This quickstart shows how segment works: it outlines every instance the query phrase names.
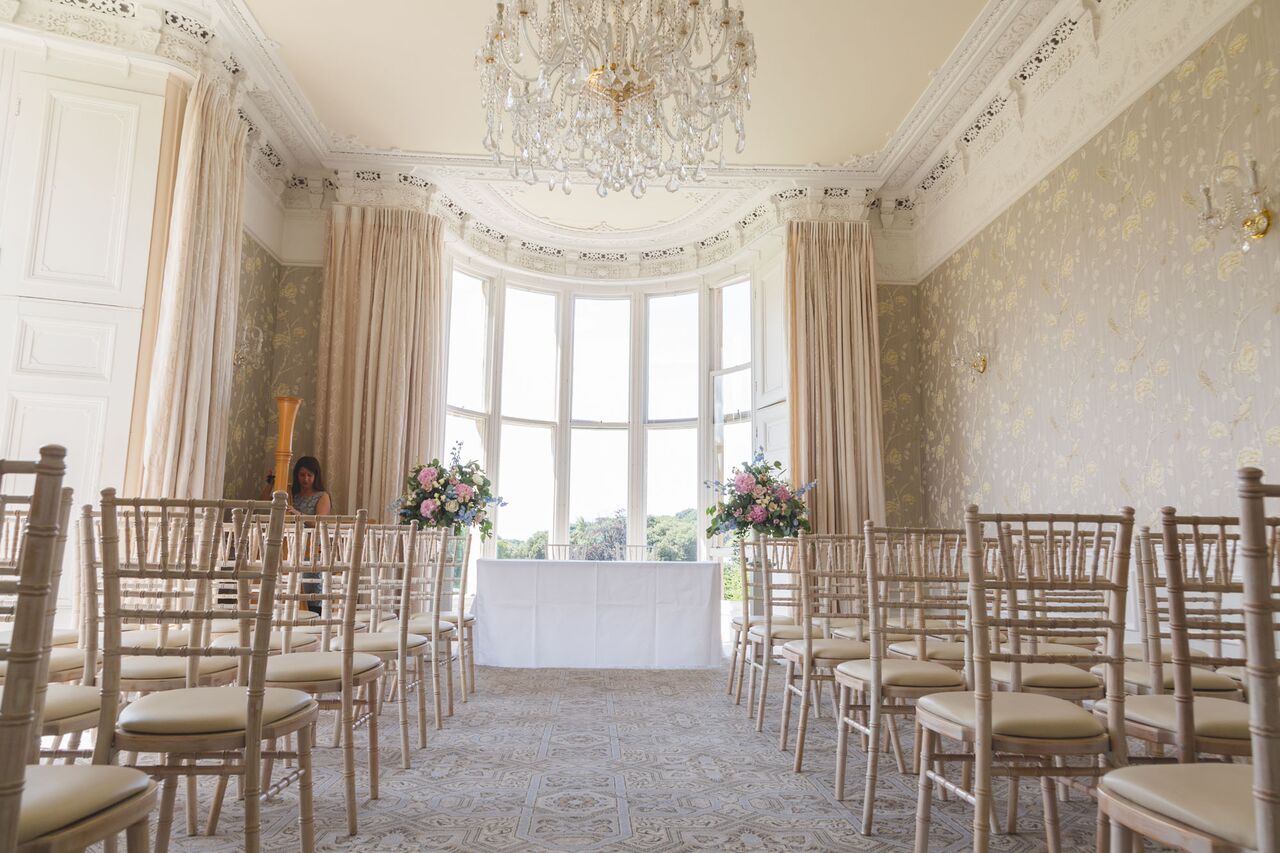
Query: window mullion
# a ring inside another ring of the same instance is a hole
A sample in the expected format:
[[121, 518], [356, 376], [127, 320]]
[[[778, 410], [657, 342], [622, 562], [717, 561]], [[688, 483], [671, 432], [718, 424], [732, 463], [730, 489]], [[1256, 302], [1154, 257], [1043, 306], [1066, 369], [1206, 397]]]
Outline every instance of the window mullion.
[[555, 456], [555, 498], [553, 516], [553, 529], [549, 534], [551, 543], [567, 543], [569, 523], [570, 455], [570, 427], [573, 390], [572, 383], [573, 302], [570, 295], [563, 292], [557, 295], [559, 312], [558, 316], [559, 370], [557, 419], [554, 436]]
[[646, 297], [642, 294], [634, 294], [631, 303], [631, 341], [629, 370], [630, 396], [628, 429], [629, 443], [628, 502], [628, 546], [639, 546], [646, 543], [647, 512], [646, 499], [646, 438], [643, 424], [647, 413], [647, 310]]

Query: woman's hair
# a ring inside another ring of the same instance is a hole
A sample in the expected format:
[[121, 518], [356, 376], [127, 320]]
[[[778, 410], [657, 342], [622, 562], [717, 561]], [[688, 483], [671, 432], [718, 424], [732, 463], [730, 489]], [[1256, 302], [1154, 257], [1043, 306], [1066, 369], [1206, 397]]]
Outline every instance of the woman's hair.
[[295, 462], [290, 484], [291, 492], [294, 496], [299, 495], [298, 472], [304, 469], [312, 473], [314, 480], [313, 488], [315, 492], [325, 492], [319, 460], [312, 456], [302, 456]]

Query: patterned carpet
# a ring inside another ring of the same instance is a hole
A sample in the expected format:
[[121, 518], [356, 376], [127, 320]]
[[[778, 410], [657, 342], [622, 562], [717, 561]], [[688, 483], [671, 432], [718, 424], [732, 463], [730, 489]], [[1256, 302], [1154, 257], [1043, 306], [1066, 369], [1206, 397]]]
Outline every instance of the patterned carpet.
[[[383, 765], [381, 799], [361, 802], [359, 836], [346, 837], [338, 751], [322, 746], [316, 756], [317, 845], [320, 850], [411, 851], [785, 851], [910, 850], [914, 835], [915, 777], [900, 777], [892, 761], [883, 762], [874, 837], [859, 834], [863, 764], [860, 749], [850, 749], [848, 807], [833, 799], [834, 729], [829, 713], [811, 727], [804, 774], [791, 773], [792, 757], [777, 750], [779, 703], [771, 705], [764, 734], [756, 734], [744, 711], [725, 697], [723, 671], [487, 670], [480, 670], [479, 691], [413, 758], [413, 770], [400, 770], [395, 710], [388, 706], [382, 717]], [[993, 837], [993, 850], [1044, 850], [1038, 784], [1023, 783], [1019, 835]], [[264, 808], [264, 850], [297, 850], [296, 791], [290, 790]], [[227, 851], [240, 848], [241, 809], [229, 801], [217, 837], [185, 837], [180, 798], [172, 850]], [[965, 851], [971, 812], [955, 801], [935, 803], [932, 850]], [[1078, 795], [1060, 805], [1064, 850], [1092, 849], [1094, 806]], [[362, 753], [358, 787], [367, 792]], [[204, 782], [202, 801], [206, 801], [212, 783]]]

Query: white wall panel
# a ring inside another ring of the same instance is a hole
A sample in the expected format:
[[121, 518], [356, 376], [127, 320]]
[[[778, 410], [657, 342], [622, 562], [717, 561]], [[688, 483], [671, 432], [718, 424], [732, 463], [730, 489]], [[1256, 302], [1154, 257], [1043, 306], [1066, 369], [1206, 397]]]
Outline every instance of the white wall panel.
[[789, 359], [785, 290], [785, 277], [782, 257], [776, 257], [762, 265], [756, 277], [758, 283], [757, 292], [758, 305], [757, 327], [761, 330], [758, 339], [757, 406], [765, 406], [785, 399], [789, 380]]

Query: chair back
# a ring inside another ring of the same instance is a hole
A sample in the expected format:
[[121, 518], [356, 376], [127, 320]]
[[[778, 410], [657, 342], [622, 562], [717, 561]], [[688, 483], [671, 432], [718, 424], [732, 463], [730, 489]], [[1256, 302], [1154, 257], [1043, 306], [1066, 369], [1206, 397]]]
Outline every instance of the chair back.
[[[812, 659], [813, 640], [831, 638], [835, 620], [853, 620], [855, 639], [865, 640], [866, 599], [863, 534], [832, 534], [818, 535], [801, 533], [797, 539], [800, 614], [807, 659]], [[774, 588], [780, 591], [788, 588], [776, 584]]]
[[41, 703], [47, 669], [51, 625], [50, 598], [56, 599], [58, 544], [60, 519], [64, 527], [71, 498], [62, 491], [65, 449], [52, 445], [41, 448], [39, 461], [0, 460], [0, 488], [8, 476], [35, 476], [30, 494], [20, 503], [27, 511], [19, 524], [6, 534], [12, 547], [0, 563], [0, 612], [12, 626], [7, 644], [0, 645], [0, 660], [5, 663], [5, 688], [0, 696], [0, 851], [16, 848], [18, 819], [27, 764], [38, 754]]
[[441, 615], [444, 611], [443, 606], [444, 580], [456, 558], [455, 540], [446, 528], [409, 527], [407, 559], [412, 566], [413, 580], [411, 591], [412, 613], [420, 618], [425, 617], [430, 620], [430, 632], [420, 632], [431, 639], [433, 654], [438, 650]]
[[[254, 760], [260, 745], [263, 693], [287, 499], [281, 491], [274, 495], [263, 543], [252, 542], [262, 528], [252, 518], [269, 505], [255, 501], [118, 498], [113, 488], [102, 491], [101, 518], [103, 665], [101, 680], [102, 703], [93, 763], [112, 764], [116, 751], [114, 735], [119, 705], [122, 655], [186, 658], [185, 684], [189, 688], [200, 685], [199, 661], [206, 657], [237, 657], [239, 684], [246, 686], [247, 720], [246, 762]], [[188, 631], [186, 644], [159, 642], [155, 645], [123, 645], [124, 626], [164, 626]], [[240, 626], [233, 643], [212, 643], [209, 628], [213, 619], [237, 620]], [[222, 560], [223, 514], [230, 513], [235, 533], [229, 563]], [[235, 607], [220, 606], [214, 599], [216, 588], [235, 589]]]
[[950, 640], [965, 636], [968, 611], [967, 576], [963, 572], [963, 530], [955, 529], [877, 527], [867, 520], [864, 531], [866, 599], [871, 655], [873, 683], [879, 685], [881, 664], [886, 654], [886, 634], [909, 636], [917, 643], [917, 660], [927, 660], [926, 643], [932, 636]]
[[798, 539], [790, 538], [757, 536], [750, 543], [742, 542], [739, 547], [742, 558], [744, 596], [744, 613], [751, 622], [744, 622], [744, 631], [753, 622], [762, 627], [766, 637], [772, 637], [775, 622], [781, 624], [782, 619], [799, 619], [801, 608], [799, 573], [800, 569], [797, 553]]
[[[372, 576], [365, 570], [367, 513], [361, 510], [353, 516], [294, 516], [286, 526], [284, 540], [290, 558], [282, 563], [281, 593], [273, 616], [273, 627], [281, 633], [281, 653], [290, 653], [298, 628], [319, 634], [319, 651], [332, 651], [335, 637], [341, 637], [344, 677], [349, 676], [353, 660], [357, 613], [362, 598], [368, 603], [373, 602], [375, 587]], [[314, 616], [313, 604], [319, 607], [319, 614]], [[371, 623], [370, 630], [376, 630], [376, 623]]]
[[443, 554], [441, 586], [441, 612], [454, 613], [460, 631], [464, 623], [468, 590], [468, 571], [472, 536], [470, 528], [466, 528], [464, 534], [458, 535], [450, 533], [447, 537]]
[[[1102, 664], [1106, 667], [1105, 692], [1108, 702], [1108, 729], [1114, 755], [1124, 757], [1124, 638], [1126, 597], [1134, 511], [1126, 506], [1119, 514], [983, 514], [972, 504], [965, 513], [966, 557], [969, 579], [969, 645], [979, 736], [990, 744], [992, 683], [990, 664], [996, 661], [1011, 663], [1010, 690], [1021, 690], [1023, 663], [1065, 663], [1083, 667]], [[1060, 653], [1049, 645], [1054, 637], [1106, 637], [1104, 649], [1079, 648], [1074, 654]], [[1065, 566], [1058, 561], [1058, 548], [1036, 548], [1057, 540], [1058, 532], [1065, 529], [1077, 540], [1067, 551], [1073, 556]], [[994, 560], [987, 560], [987, 533], [997, 532]], [[1086, 599], [1100, 595], [1105, 605], [1101, 611]], [[1103, 542], [1113, 535], [1115, 544], [1104, 556]]]
[[1275, 632], [1280, 605], [1277, 590], [1280, 579], [1280, 527], [1266, 515], [1266, 498], [1280, 498], [1280, 484], [1263, 484], [1261, 470], [1247, 467], [1239, 472], [1241, 558], [1244, 592], [1250, 721], [1253, 768], [1254, 813], [1260, 853], [1277, 853], [1280, 849], [1280, 681], [1280, 666], [1277, 661]]

